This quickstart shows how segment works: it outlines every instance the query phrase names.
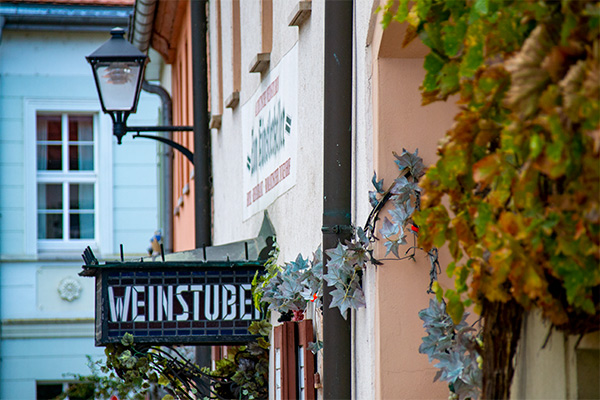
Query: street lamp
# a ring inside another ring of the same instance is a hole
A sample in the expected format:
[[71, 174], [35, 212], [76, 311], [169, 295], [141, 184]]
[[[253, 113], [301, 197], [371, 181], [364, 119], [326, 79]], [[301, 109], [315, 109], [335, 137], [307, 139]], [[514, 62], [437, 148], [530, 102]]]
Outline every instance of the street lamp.
[[167, 144], [180, 151], [193, 163], [193, 155], [189, 150], [175, 142], [159, 136], [140, 135], [139, 132], [158, 132], [193, 131], [193, 126], [162, 126], [150, 127], [144, 126], [128, 127], [126, 123], [130, 114], [136, 111], [148, 56], [144, 54], [124, 38], [125, 32], [122, 28], [113, 28], [111, 32], [111, 38], [103, 44], [86, 58], [91, 65], [103, 112], [109, 114], [113, 122], [113, 133], [117, 138], [118, 144], [121, 144], [122, 137], [128, 132], [138, 132], [133, 137], [142, 137], [157, 140]]

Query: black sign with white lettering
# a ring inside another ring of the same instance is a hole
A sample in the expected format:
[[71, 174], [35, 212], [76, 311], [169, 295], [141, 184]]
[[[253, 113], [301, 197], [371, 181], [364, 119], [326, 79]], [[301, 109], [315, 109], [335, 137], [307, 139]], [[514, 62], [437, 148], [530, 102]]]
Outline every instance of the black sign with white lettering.
[[152, 263], [148, 262], [136, 263], [125, 262], [92, 267], [84, 274], [96, 276], [96, 346], [119, 342], [126, 333], [133, 334], [135, 343], [168, 344], [230, 344], [247, 342], [254, 337], [247, 332], [251, 322], [260, 319], [260, 312], [254, 307], [251, 289], [251, 283], [257, 271], [262, 270], [262, 264], [258, 262], [224, 262], [184, 263], [180, 262]]

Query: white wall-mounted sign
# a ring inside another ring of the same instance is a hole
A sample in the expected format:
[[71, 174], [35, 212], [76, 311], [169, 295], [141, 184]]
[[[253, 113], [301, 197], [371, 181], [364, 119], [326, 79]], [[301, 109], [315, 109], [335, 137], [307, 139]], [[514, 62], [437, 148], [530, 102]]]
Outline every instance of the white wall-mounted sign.
[[244, 193], [243, 216], [245, 220], [270, 205], [280, 196], [296, 184], [298, 121], [298, 55], [297, 46], [294, 46], [262, 81], [257, 91], [242, 107], [242, 142], [244, 158], [243, 185]]

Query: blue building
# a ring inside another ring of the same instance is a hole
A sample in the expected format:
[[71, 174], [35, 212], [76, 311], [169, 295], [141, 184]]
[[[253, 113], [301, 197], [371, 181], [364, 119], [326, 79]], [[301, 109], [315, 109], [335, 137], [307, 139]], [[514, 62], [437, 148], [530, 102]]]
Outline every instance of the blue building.
[[[68, 384], [70, 373], [87, 374], [86, 355], [100, 359], [104, 349], [94, 347], [94, 279], [79, 277], [84, 249], [89, 245], [99, 259], [115, 259], [119, 257], [119, 244], [124, 244], [126, 257], [143, 256], [149, 245], [149, 239], [160, 224], [160, 156], [155, 142], [125, 138], [123, 145], [118, 146], [113, 138], [110, 118], [102, 113], [91, 71], [84, 57], [109, 38], [108, 31], [115, 26], [127, 27], [134, 1], [16, 1], [0, 2], [0, 399], [32, 399], [51, 398]], [[132, 125], [157, 125], [160, 103], [158, 97], [143, 93], [137, 113], [129, 119]]]

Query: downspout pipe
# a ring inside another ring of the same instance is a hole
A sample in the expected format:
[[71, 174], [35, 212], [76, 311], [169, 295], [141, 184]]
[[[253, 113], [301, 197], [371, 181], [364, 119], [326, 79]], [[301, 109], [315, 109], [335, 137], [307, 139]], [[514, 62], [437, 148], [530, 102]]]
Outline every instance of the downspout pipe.
[[[351, 238], [351, 182], [352, 136], [352, 51], [353, 1], [325, 0], [324, 63], [324, 151], [323, 228], [323, 249], [332, 249], [339, 243]], [[345, 320], [337, 308], [330, 308], [332, 287], [326, 286], [324, 292], [323, 325], [323, 399], [351, 399], [351, 314]], [[326, 266], [324, 274], [328, 273]]]
[[194, 135], [194, 151], [195, 159], [194, 168], [195, 196], [196, 248], [211, 245], [211, 221], [212, 217], [211, 208], [210, 159], [210, 138], [208, 104], [207, 51], [207, 0], [191, 0], [192, 56], [194, 61], [192, 65], [193, 87]]
[[[162, 231], [164, 249], [167, 254], [173, 252], [173, 194], [172, 164], [173, 156], [173, 151], [171, 147], [162, 144], [159, 146], [163, 149], [161, 153], [163, 167], [162, 170], [162, 176], [163, 186], [161, 196], [163, 206], [162, 221], [163, 233]], [[161, 101], [162, 115], [161, 120], [162, 126], [172, 126], [172, 101], [170, 96], [166, 89], [159, 85], [152, 84], [145, 80], [142, 82], [142, 89], [147, 92], [158, 95]], [[172, 139], [170, 132], [164, 132], [165, 137]]]
[[[191, 0], [190, 9], [191, 13], [192, 47], [193, 106], [194, 124], [194, 155], [195, 209], [195, 240], [196, 248], [212, 245], [211, 223], [212, 219], [211, 196], [211, 173], [210, 166], [211, 160], [209, 119], [208, 106], [208, 92], [207, 19], [207, 0]], [[211, 346], [197, 346], [196, 351], [196, 363], [202, 367], [211, 365]]]

